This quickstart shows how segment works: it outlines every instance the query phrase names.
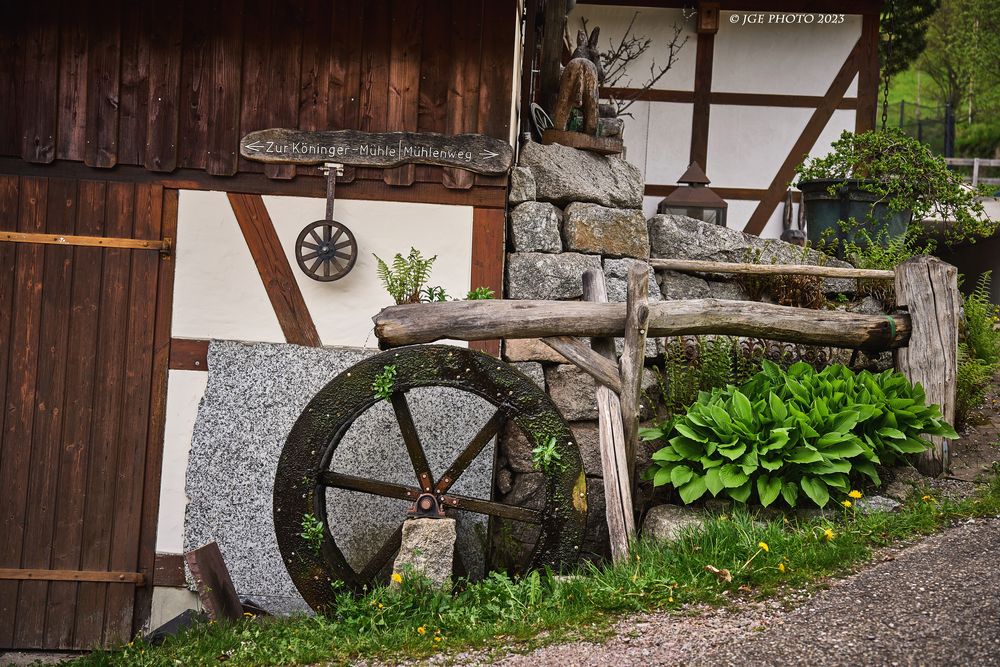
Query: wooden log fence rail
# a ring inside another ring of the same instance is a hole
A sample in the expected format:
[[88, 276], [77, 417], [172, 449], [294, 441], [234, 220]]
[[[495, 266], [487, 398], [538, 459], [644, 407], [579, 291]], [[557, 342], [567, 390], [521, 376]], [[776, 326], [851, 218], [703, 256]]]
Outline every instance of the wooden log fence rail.
[[[699, 273], [790, 275], [893, 280], [899, 306], [907, 311], [884, 316], [790, 307], [756, 302], [709, 299], [648, 302], [648, 265], [637, 261], [628, 273], [626, 303], [608, 303], [602, 273], [590, 270], [582, 276], [585, 301], [497, 300], [410, 304], [387, 307], [374, 317], [375, 333], [383, 349], [450, 339], [472, 341], [502, 338], [538, 338], [596, 380], [600, 440], [607, 516], [613, 558], [618, 562], [627, 556], [628, 544], [635, 532], [632, 499], [636, 478], [634, 470], [639, 418], [639, 396], [646, 338], [696, 334], [720, 334], [871, 351], [897, 350], [896, 367], [915, 383], [922, 383], [929, 403], [939, 403], [947, 421], [955, 418], [959, 300], [956, 268], [936, 258], [925, 256], [909, 259], [892, 271], [804, 265], [769, 265], [654, 259], [648, 263], [652, 268]], [[936, 476], [948, 471], [949, 454], [946, 441], [936, 437], [933, 449], [920, 457], [917, 464], [922, 473]], [[624, 350], [616, 365], [613, 338], [624, 338]], [[589, 347], [578, 337], [591, 337]]]

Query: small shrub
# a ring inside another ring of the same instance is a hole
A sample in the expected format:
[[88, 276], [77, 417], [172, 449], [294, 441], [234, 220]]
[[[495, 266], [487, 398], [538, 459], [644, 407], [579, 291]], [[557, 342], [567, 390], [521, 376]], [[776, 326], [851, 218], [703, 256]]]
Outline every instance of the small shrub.
[[563, 465], [561, 459], [561, 455], [556, 449], [556, 438], [551, 436], [543, 442], [540, 442], [532, 451], [532, 465], [534, 469], [547, 473], [553, 472], [557, 469], [562, 469]]
[[974, 289], [964, 300], [965, 328], [965, 340], [969, 347], [969, 353], [978, 360], [993, 365], [1000, 363], [1000, 333], [997, 329], [997, 324], [1000, 320], [1000, 308], [991, 302], [990, 294], [991, 272], [988, 271], [981, 275]]
[[317, 554], [321, 553], [320, 552], [324, 537], [324, 527], [322, 522], [312, 514], [310, 513], [303, 516], [301, 523], [301, 530], [300, 537], [308, 543], [310, 550]]
[[372, 389], [375, 395], [384, 400], [388, 400], [391, 396], [394, 388], [396, 377], [396, 365], [385, 365], [376, 377], [372, 385]]
[[857, 374], [842, 365], [831, 365], [818, 372], [804, 362], [795, 363], [786, 371], [765, 359], [762, 371], [740, 388], [733, 385], [700, 394], [685, 415], [643, 432], [644, 440], [663, 439], [669, 444], [653, 454], [653, 464], [646, 473], [656, 486], [672, 485], [684, 503], [692, 503], [708, 492], [746, 504], [753, 495], [762, 506], [770, 505], [780, 496], [792, 508], [799, 502], [799, 490], [820, 508], [828, 503], [831, 490], [845, 494], [851, 489], [851, 476], [861, 472], [877, 484], [881, 483], [873, 464], [892, 464], [905, 455], [919, 453], [932, 446], [921, 434], [958, 437], [943, 419], [937, 406], [926, 406], [923, 388], [911, 385], [903, 375], [887, 371], [876, 375], [866, 371]]
[[970, 422], [971, 413], [985, 402], [986, 393], [997, 369], [996, 365], [987, 363], [970, 355], [966, 344], [960, 344], [959, 349], [956, 388], [956, 411], [955, 420], [957, 428], [962, 428]]
[[481, 286], [467, 292], [467, 300], [487, 300], [495, 298], [495, 292], [490, 287]]
[[374, 255], [377, 262], [377, 274], [384, 287], [397, 304], [416, 303], [420, 301], [421, 291], [430, 276], [431, 268], [437, 257], [423, 258], [419, 250], [411, 247], [409, 254], [405, 258], [398, 252], [393, 259], [391, 267], [378, 256]]

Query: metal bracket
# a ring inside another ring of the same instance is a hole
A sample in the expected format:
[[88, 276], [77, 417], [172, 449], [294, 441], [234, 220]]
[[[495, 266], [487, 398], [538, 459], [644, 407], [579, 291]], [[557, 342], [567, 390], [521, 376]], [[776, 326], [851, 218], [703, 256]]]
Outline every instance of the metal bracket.
[[445, 518], [445, 514], [438, 497], [430, 493], [424, 493], [419, 495], [412, 507], [408, 510], [407, 516], [417, 518], [431, 518], [436, 519]]

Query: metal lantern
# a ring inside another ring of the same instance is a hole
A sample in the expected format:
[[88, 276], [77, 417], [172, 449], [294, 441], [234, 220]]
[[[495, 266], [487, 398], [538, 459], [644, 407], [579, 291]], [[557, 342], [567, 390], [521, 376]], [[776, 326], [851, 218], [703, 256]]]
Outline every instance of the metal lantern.
[[657, 212], [663, 214], [683, 215], [709, 223], [725, 227], [728, 207], [727, 202], [706, 186], [711, 182], [697, 163], [691, 163], [685, 172], [677, 181], [681, 185], [659, 203]]

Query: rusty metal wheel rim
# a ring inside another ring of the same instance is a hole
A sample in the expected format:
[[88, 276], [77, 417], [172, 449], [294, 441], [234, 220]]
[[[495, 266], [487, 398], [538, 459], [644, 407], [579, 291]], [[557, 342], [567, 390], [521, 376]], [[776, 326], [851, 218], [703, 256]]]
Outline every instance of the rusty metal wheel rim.
[[308, 277], [321, 282], [331, 282], [341, 279], [351, 271], [357, 259], [357, 242], [352, 232], [340, 222], [328, 220], [318, 220], [305, 226], [298, 236], [295, 245], [296, 260], [300, 268]]
[[[586, 485], [578, 446], [570, 429], [549, 397], [528, 377], [490, 355], [448, 345], [401, 347], [366, 359], [337, 376], [314, 396], [293, 426], [282, 451], [275, 478], [273, 514], [278, 547], [292, 580], [308, 604], [317, 611], [329, 610], [337, 597], [333, 582], [341, 581], [346, 589], [359, 593], [381, 569], [374, 560], [392, 558], [397, 530], [360, 573], [351, 568], [331, 534], [326, 511], [326, 487], [352, 489], [350, 476], [328, 469], [337, 446], [355, 420], [380, 400], [371, 389], [375, 378], [388, 364], [396, 365], [396, 380], [391, 402], [398, 420], [406, 421], [406, 391], [424, 387], [448, 387], [476, 394], [496, 407], [494, 415], [465, 448], [448, 472], [478, 443], [496, 423], [499, 414], [512, 421], [527, 435], [553, 436], [563, 466], [545, 473], [545, 506], [535, 513], [541, 530], [528, 567], [548, 565], [560, 569], [577, 561], [586, 523]], [[309, 513], [323, 524], [323, 540], [318, 550], [302, 536], [302, 519]], [[473, 499], [480, 503], [480, 509], [459, 505], [459, 509], [496, 516], [496, 505], [515, 508], [498, 502]], [[380, 483], [399, 494], [403, 485]], [[407, 442], [415, 474], [419, 467]], [[421, 491], [419, 480], [410, 490]], [[434, 486], [438, 486], [447, 478], [447, 472]]]

